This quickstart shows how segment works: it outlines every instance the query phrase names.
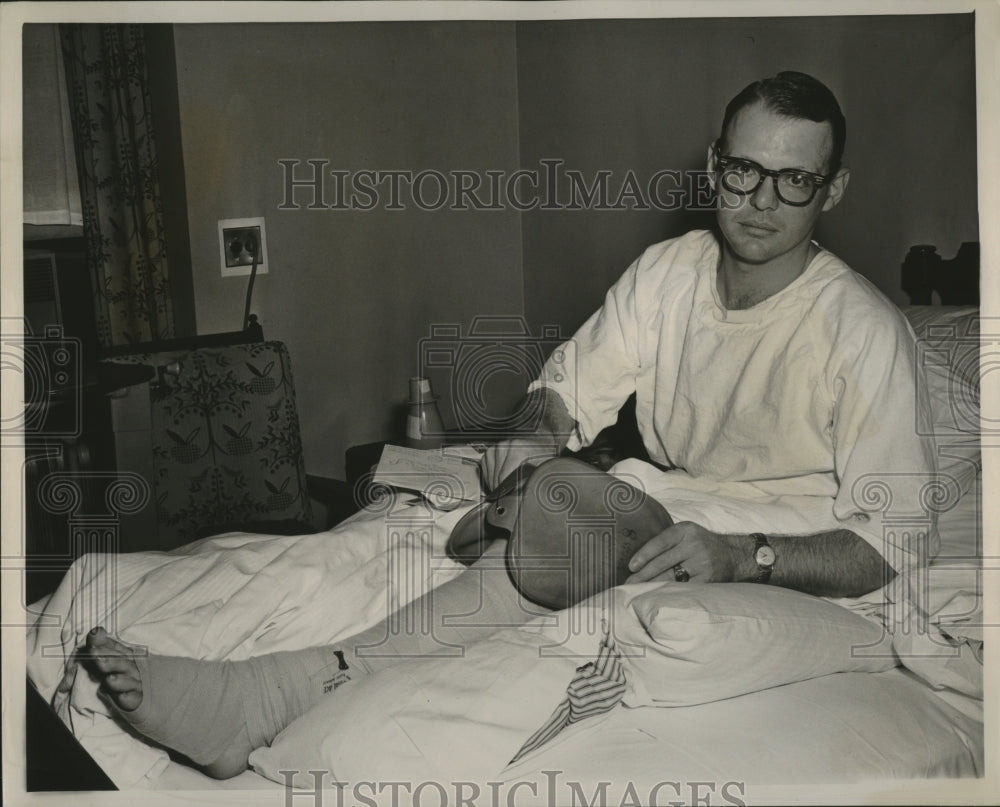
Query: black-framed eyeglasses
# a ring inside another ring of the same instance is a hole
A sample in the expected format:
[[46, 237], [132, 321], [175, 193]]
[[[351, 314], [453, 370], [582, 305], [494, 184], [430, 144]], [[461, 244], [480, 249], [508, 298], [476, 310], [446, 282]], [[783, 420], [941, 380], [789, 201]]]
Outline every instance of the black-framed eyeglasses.
[[780, 201], [790, 206], [805, 206], [811, 203], [819, 189], [835, 177], [836, 172], [824, 175], [793, 168], [774, 170], [767, 169], [754, 161], [720, 154], [718, 148], [718, 144], [713, 144], [713, 150], [719, 175], [723, 185], [728, 191], [743, 196], [754, 193], [768, 177], [773, 179], [776, 193]]

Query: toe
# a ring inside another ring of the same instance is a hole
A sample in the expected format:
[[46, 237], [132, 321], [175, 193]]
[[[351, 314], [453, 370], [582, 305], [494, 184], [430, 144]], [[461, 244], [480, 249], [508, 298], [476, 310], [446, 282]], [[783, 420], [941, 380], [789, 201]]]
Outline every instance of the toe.
[[142, 695], [141, 691], [135, 690], [121, 693], [114, 697], [118, 708], [123, 711], [133, 711], [141, 705], [142, 699]]
[[92, 666], [102, 673], [108, 674], [115, 673], [130, 672], [135, 669], [135, 665], [132, 661], [130, 657], [118, 655], [102, 655], [92, 657]]
[[142, 703], [142, 692], [139, 680], [127, 674], [113, 673], [104, 678], [101, 685], [101, 691], [111, 699], [118, 708], [124, 711], [133, 711]]
[[120, 672], [131, 672], [136, 668], [133, 661], [134, 649], [130, 646], [118, 641], [110, 636], [103, 628], [96, 628], [87, 635], [85, 648], [81, 649], [81, 655], [85, 655], [91, 666], [103, 673]]
[[124, 655], [131, 655], [133, 648], [115, 639], [109, 635], [103, 627], [97, 627], [90, 631], [87, 636], [86, 641], [87, 648], [93, 653], [108, 653]]
[[123, 673], [112, 673], [104, 677], [103, 682], [106, 689], [112, 693], [123, 693], [137, 690], [141, 687], [138, 679], [130, 675]]

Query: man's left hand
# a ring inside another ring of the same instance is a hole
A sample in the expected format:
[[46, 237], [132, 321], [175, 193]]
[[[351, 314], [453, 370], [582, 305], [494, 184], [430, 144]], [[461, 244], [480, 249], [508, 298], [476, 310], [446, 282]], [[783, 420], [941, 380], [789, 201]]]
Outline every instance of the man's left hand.
[[735, 581], [737, 564], [730, 543], [725, 536], [714, 533], [693, 522], [679, 522], [669, 527], [642, 546], [630, 559], [629, 568], [632, 573], [625, 583], [656, 581], [677, 581], [674, 568], [679, 564], [688, 573], [690, 581], [702, 583]]

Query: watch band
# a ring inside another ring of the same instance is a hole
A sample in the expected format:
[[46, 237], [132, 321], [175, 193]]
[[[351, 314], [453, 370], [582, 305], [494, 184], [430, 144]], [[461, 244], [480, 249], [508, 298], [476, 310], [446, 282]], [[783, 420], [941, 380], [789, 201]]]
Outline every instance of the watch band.
[[754, 542], [754, 559], [757, 565], [758, 572], [754, 582], [761, 583], [767, 583], [771, 576], [776, 559], [776, 554], [773, 548], [769, 543], [766, 536], [762, 533], [754, 533], [749, 536]]

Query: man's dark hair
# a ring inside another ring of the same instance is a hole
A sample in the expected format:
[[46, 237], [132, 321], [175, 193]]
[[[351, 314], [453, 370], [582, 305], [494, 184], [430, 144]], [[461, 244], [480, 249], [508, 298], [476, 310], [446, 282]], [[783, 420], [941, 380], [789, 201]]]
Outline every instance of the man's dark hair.
[[782, 71], [772, 78], [761, 79], [750, 84], [729, 102], [726, 108], [720, 140], [720, 147], [725, 151], [724, 142], [733, 119], [740, 110], [758, 102], [763, 103], [767, 109], [784, 117], [809, 120], [817, 123], [828, 122], [832, 128], [833, 142], [829, 162], [828, 174], [839, 170], [846, 141], [846, 122], [835, 96], [822, 82], [804, 73], [793, 71]]

